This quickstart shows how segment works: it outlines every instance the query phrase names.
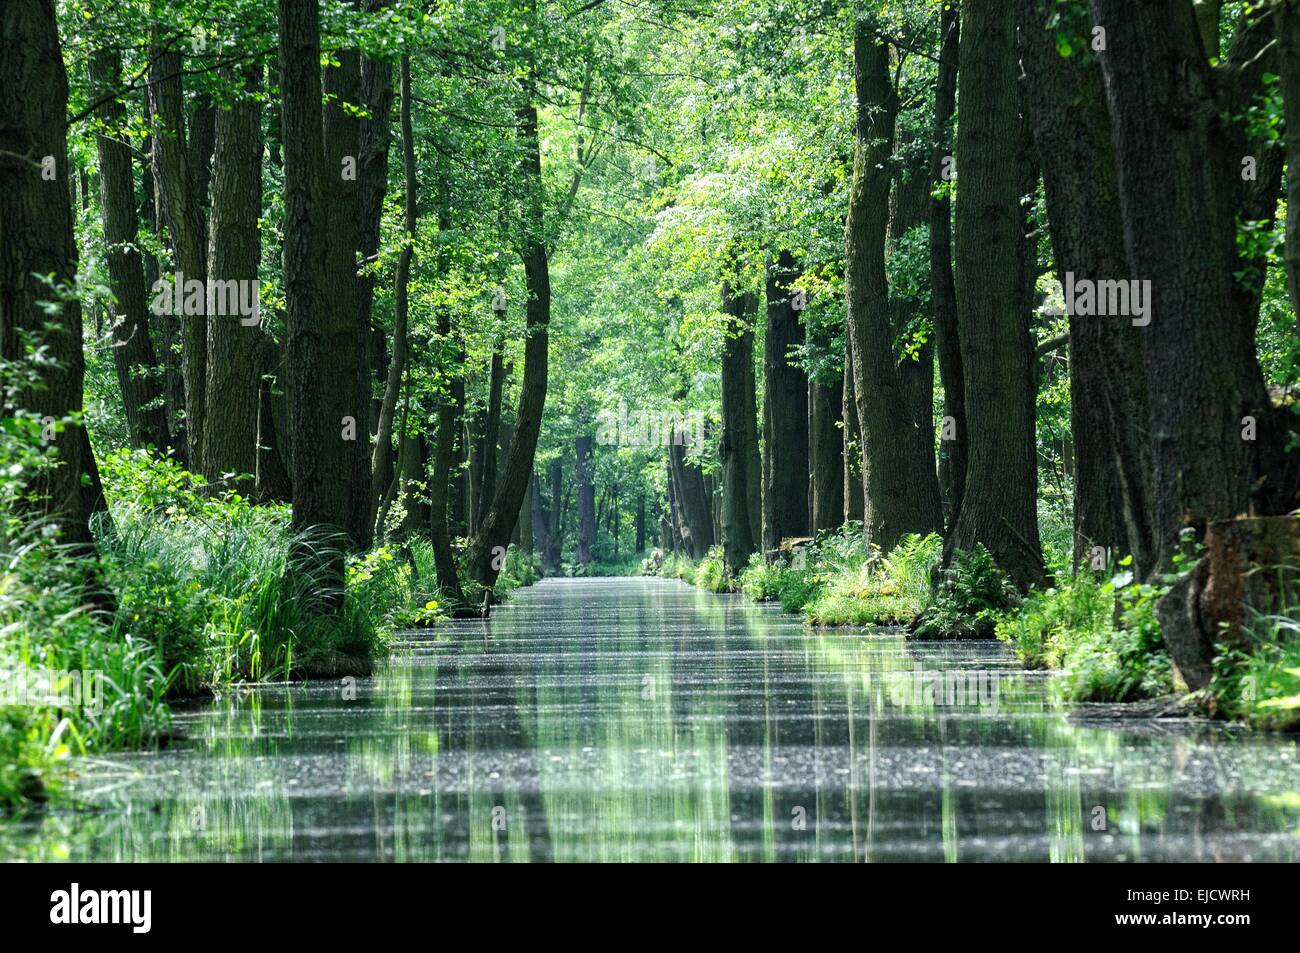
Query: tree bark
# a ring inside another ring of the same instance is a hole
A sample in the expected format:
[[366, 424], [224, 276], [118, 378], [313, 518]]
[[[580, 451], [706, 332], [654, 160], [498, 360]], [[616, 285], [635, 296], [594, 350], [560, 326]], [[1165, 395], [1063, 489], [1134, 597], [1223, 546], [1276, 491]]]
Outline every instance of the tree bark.
[[1290, 298], [1293, 312], [1300, 316], [1300, 0], [1282, 0], [1277, 9], [1278, 63], [1284, 105], [1287, 182], [1287, 211], [1284, 252]]
[[827, 383], [814, 378], [809, 381], [809, 392], [811, 480], [811, 530], [815, 533], [837, 529], [843, 521], [844, 484], [842, 406], [842, 374], [840, 378]]
[[[404, 178], [404, 239], [398, 262], [395, 280], [393, 345], [384, 393], [379, 415], [372, 464], [373, 486], [382, 487], [391, 465], [394, 414], [406, 367], [408, 348], [409, 285], [418, 219], [417, 188], [414, 147], [411, 118], [411, 86], [409, 56], [401, 59], [400, 74], [401, 93], [400, 120]], [[382, 528], [374, 524], [376, 513], [372, 513], [369, 521], [377, 534]]]
[[[150, 94], [153, 117], [154, 172], [177, 270], [182, 274], [184, 283], [196, 281], [206, 288], [207, 276], [204, 210], [197, 201], [197, 185], [203, 178], [190, 168], [193, 159], [187, 145], [181, 72], [183, 63], [180, 53], [162, 46], [156, 38], [151, 48]], [[184, 392], [184, 418], [175, 428], [184, 437], [189, 468], [202, 473], [202, 442], [206, 403], [204, 392], [206, 381], [207, 329], [206, 294], [200, 302], [186, 301], [185, 314], [180, 315], [182, 302], [173, 302], [174, 322], [180, 325], [181, 370]]]
[[1037, 454], [1035, 442], [1034, 363], [1023, 260], [1024, 215], [1021, 206], [1022, 176], [1008, 173], [1021, 167], [1022, 151], [1014, 20], [1012, 7], [998, 0], [964, 0], [961, 12], [962, 121], [959, 125], [956, 157], [960, 183], [955, 228], [957, 312], [970, 445], [966, 482], [962, 504], [946, 546], [948, 555], [983, 544], [1015, 584], [1023, 589], [1044, 578], [1037, 519]]
[[361, 129], [356, 110], [361, 104], [360, 54], [355, 48], [334, 49], [331, 60], [338, 63], [323, 70], [324, 112], [324, 176], [330, 223], [326, 252], [327, 307], [332, 311], [329, 322], [337, 341], [330, 354], [332, 381], [352, 381], [352, 386], [334, 386], [329, 393], [335, 415], [354, 418], [356, 439], [348, 443], [351, 459], [348, 527], [351, 544], [355, 550], [368, 549], [373, 536], [372, 452], [369, 445], [371, 402], [367, 348], [369, 321], [364, 319], [358, 302], [357, 256], [361, 238], [360, 170]]
[[[78, 272], [72, 209], [67, 184], [71, 175], [66, 134], [68, 83], [51, 0], [11, 0], [0, 6], [0, 172], [6, 185], [0, 189], [0, 359], [27, 364], [28, 344], [44, 345], [49, 361], [37, 367], [37, 381], [3, 398], [3, 413], [10, 419], [21, 411], [34, 416], [55, 448], [55, 465], [42, 469], [27, 489], [32, 518], [42, 519], [57, 530], [59, 541], [82, 549], [94, 547], [90, 518], [107, 510], [96, 462], [82, 421], [84, 365], [81, 307], [72, 289]], [[41, 282], [36, 276], [52, 276], [54, 289]]]
[[595, 490], [593, 480], [592, 463], [593, 439], [590, 434], [582, 434], [575, 439], [575, 479], [578, 507], [578, 562], [584, 566], [590, 565], [594, 560], [593, 552], [597, 535]]
[[782, 539], [807, 536], [809, 532], [809, 485], [808, 377], [791, 359], [790, 352], [804, 344], [804, 331], [790, 285], [799, 277], [800, 269], [789, 251], [782, 251], [774, 261], [768, 263], [766, 289], [767, 296], [763, 383], [764, 431], [764, 546], [768, 549], [776, 548]]
[[757, 304], [754, 294], [735, 291], [728, 280], [722, 285], [722, 311], [728, 318], [725, 330], [722, 363], [722, 436], [719, 451], [723, 469], [722, 528], [724, 561], [728, 571], [734, 575], [744, 568], [760, 543], [755, 530], [762, 527], [752, 519], [751, 486], [753, 475], [750, 459], [757, 432], [753, 394], [750, 384], [753, 374], [753, 322]]
[[[1088, 50], [1065, 58], [1057, 52], [1055, 30], [1046, 27], [1056, 8], [1045, 0], [1017, 0], [1021, 60], [1027, 76], [1024, 88], [1032, 117], [1037, 150], [1042, 159], [1044, 184], [1058, 276], [1063, 289], [1068, 279], [1098, 281], [1131, 278], [1125, 251], [1110, 125], [1099, 66]], [[1093, 564], [1093, 548], [1131, 553], [1139, 574], [1150, 572], [1153, 552], [1145, 475], [1151, 469], [1143, 334], [1127, 320], [1070, 315], [1069, 322], [1070, 385], [1075, 467], [1075, 564]], [[1066, 23], [1074, 31], [1091, 37], [1092, 20], [1086, 14]]]
[[486, 516], [487, 508], [495, 493], [499, 461], [499, 440], [501, 425], [502, 393], [504, 380], [504, 360], [500, 347], [495, 347], [489, 363], [488, 376], [488, 396], [481, 420], [481, 431], [479, 435], [477, 452], [478, 466], [475, 475], [475, 490], [473, 496], [477, 505], [475, 526], [481, 525]]
[[337, 610], [342, 605], [344, 558], [350, 509], [351, 447], [343, 437], [343, 424], [326, 392], [337, 387], [338, 379], [330, 377], [329, 347], [351, 346], [349, 333], [341, 333], [325, 300], [327, 285], [325, 273], [329, 205], [323, 167], [324, 157], [321, 93], [319, 8], [313, 0], [279, 0], [279, 12], [285, 195], [284, 252], [286, 390], [293, 443], [293, 529], [301, 535], [292, 558], [294, 570], [308, 575], [325, 611]]
[[863, 483], [863, 453], [857, 401], [855, 391], [852, 349], [848, 341], [846, 332], [842, 399], [843, 439], [842, 455], [844, 468], [843, 522], [862, 521], [864, 517], [865, 494]]
[[906, 533], [924, 534], [942, 530], [942, 513], [932, 447], [917, 424], [904, 391], [893, 348], [894, 333], [885, 268], [885, 246], [891, 178], [890, 167], [897, 101], [889, 76], [888, 45], [872, 36], [868, 22], [859, 20], [854, 37], [855, 84], [858, 104], [854, 172], [846, 231], [847, 337], [851, 351], [858, 422], [861, 429], [865, 497], [864, 530], [867, 543], [888, 553]]
[[[210, 276], [213, 282], [234, 282], [255, 288], [258, 277], [261, 251], [259, 223], [261, 216], [262, 172], [261, 106], [257, 99], [261, 78], [261, 64], [254, 64], [240, 72], [226, 71], [227, 81], [243, 80], [244, 90], [238, 101], [219, 111], [215, 121], [215, 147], [209, 256]], [[259, 324], [246, 324], [240, 313], [212, 314], [208, 327], [205, 393], [207, 429], [205, 437], [204, 472], [210, 484], [219, 485], [230, 475], [237, 478], [258, 473], [258, 433], [260, 421], [259, 336], [264, 333]], [[256, 487], [240, 487], [248, 495], [254, 495]]]
[[955, 109], [959, 64], [960, 20], [958, 0], [943, 4], [941, 15], [941, 46], [935, 102], [934, 146], [931, 158], [930, 181], [934, 191], [929, 210], [931, 288], [935, 341], [944, 400], [938, 467], [947, 527], [951, 530], [964, 494], [968, 456], [968, 429], [965, 407], [965, 388], [959, 339], [952, 257], [952, 214], [945, 170], [951, 170], [954, 151], [952, 140], [952, 117]]
[[[115, 137], [125, 122], [126, 110], [120, 98], [106, 98], [97, 113], [106, 130], [96, 136], [106, 261], [116, 304], [111, 322], [114, 366], [122, 396], [132, 447], [152, 445], [164, 454], [172, 447], [156, 358], [150, 334], [145, 274], [139, 241], [139, 227], [129, 145]], [[104, 96], [121, 85], [121, 59], [117, 51], [105, 49], [96, 51], [89, 60], [90, 77], [95, 96]]]
[[669, 477], [672, 483], [672, 489], [681, 515], [682, 533], [689, 554], [695, 559], [702, 558], [715, 543], [712, 517], [708, 506], [706, 485], [703, 473], [698, 466], [689, 461], [685, 444], [672, 440], [669, 444]]
[[[1152, 431], [1151, 509], [1157, 568], [1163, 568], [1176, 550], [1184, 527], [1202, 535], [1207, 522], [1248, 511], [1270, 516], [1295, 507], [1300, 458], [1286, 454], [1288, 422], [1271, 405], [1254, 349], [1260, 282], [1248, 279], [1257, 264], [1241, 259], [1237, 246], [1237, 219], [1272, 221], [1277, 181], [1258, 150], [1260, 182], [1242, 182], [1242, 157], [1250, 149], [1240, 116], [1270, 64], [1270, 26], [1253, 15], [1243, 18], [1223, 68], [1210, 71], [1192, 8], [1185, 0], [1144, 0], [1139, 3], [1091, 0], [1094, 19], [1107, 28], [1107, 49], [1099, 54], [1112, 126], [1129, 273], [1150, 283], [1149, 322], [1143, 326]], [[1196, 386], [1170, 386], [1169, 381], [1197, 382]]]

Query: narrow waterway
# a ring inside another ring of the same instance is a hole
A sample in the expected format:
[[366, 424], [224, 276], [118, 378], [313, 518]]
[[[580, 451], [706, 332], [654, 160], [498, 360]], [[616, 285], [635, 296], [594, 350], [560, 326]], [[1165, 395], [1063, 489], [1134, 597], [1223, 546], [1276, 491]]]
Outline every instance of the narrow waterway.
[[908, 644], [899, 633], [807, 630], [798, 619], [738, 597], [706, 594], [670, 579], [551, 579], [519, 592], [488, 621], [458, 622], [408, 636], [372, 679], [260, 688], [184, 710], [176, 721], [188, 738], [165, 751], [82, 760], [72, 791], [85, 808], [0, 826], [0, 858], [99, 860], [1051, 860], [1055, 861], [1292, 860], [1300, 859], [1300, 772], [1295, 738], [1247, 735], [1200, 722], [1119, 721], [1100, 708], [1071, 714], [1053, 702], [1047, 677], [1021, 673], [1000, 644]]

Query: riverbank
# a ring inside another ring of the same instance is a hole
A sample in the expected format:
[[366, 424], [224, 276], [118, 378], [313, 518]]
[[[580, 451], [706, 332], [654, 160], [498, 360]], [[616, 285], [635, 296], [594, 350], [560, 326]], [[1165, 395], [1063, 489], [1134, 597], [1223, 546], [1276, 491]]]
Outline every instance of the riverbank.
[[84, 810], [45, 812], [29, 820], [0, 821], [0, 859], [95, 861], [912, 861], [1298, 860], [1295, 743], [1288, 737], [1243, 732], [1195, 718], [1160, 724], [1113, 719], [1082, 725], [1051, 699], [1048, 678], [1019, 668], [1006, 645], [990, 640], [910, 641], [897, 629], [874, 633], [805, 628], [800, 620], [738, 595], [714, 596], [672, 580], [643, 578], [545, 578], [483, 619], [462, 619], [401, 633], [392, 654], [348, 685], [326, 680], [264, 684], [178, 708], [175, 724], [186, 736], [162, 751], [116, 753], [78, 760], [66, 794]]
[[[1054, 690], [1063, 701], [1127, 703], [1187, 694], [1161, 638], [1155, 603], [1176, 577], [1170, 575], [1160, 587], [1136, 580], [1124, 562], [1108, 571], [1061, 567], [1052, 586], [1019, 594], [984, 549], [957, 554], [948, 570], [940, 571], [942, 540], [936, 535], [907, 537], [889, 554], [868, 553], [862, 544], [860, 526], [852, 524], [770, 559], [755, 555], [741, 573], [729, 576], [719, 547], [697, 562], [674, 554], [653, 553], [642, 566], [645, 573], [677, 578], [710, 592], [740, 592], [756, 602], [777, 602], [783, 611], [801, 617], [807, 625], [845, 628], [902, 627], [911, 640], [997, 639], [1009, 645], [1025, 669], [1051, 671]], [[1189, 701], [1204, 712], [1267, 730], [1300, 731], [1300, 604], [1280, 614], [1253, 616], [1247, 628], [1252, 651], [1221, 649], [1212, 683]]]
[[[72, 756], [166, 746], [175, 736], [172, 705], [253, 684], [366, 676], [390, 650], [395, 630], [444, 622], [451, 607], [438, 589], [431, 546], [423, 538], [395, 539], [364, 553], [346, 555], [345, 591], [329, 592], [293, 558], [304, 550], [326, 552], [320, 540], [292, 532], [287, 505], [254, 505], [235, 489], [218, 490], [169, 460], [140, 451], [109, 454], [100, 467], [111, 509], [96, 528], [97, 556], [73, 555], [34, 528], [11, 528], [0, 586], [0, 810], [30, 807], [58, 797], [65, 762]], [[540, 577], [535, 562], [510, 548], [494, 589], [493, 602]]]

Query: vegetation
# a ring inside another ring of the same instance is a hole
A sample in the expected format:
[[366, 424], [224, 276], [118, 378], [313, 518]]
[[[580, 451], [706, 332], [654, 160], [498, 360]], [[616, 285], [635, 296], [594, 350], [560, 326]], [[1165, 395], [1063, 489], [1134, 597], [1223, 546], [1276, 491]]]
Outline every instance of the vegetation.
[[[1257, 607], [1247, 626], [1186, 612], [1189, 601], [1267, 565], [1300, 563], [1289, 524], [1300, 505], [1297, 306], [1300, 302], [1300, 16], [1293, 1], [1126, 4], [1120, 0], [640, 3], [370, 0], [8, 0], [0, 10], [0, 68], [1, 188], [0, 645], [4, 670], [96, 671], [104, 677], [104, 704], [3, 708], [4, 800], [34, 798], [61, 752], [162, 743], [169, 700], [248, 681], [367, 673], [400, 628], [486, 612], [512, 588], [548, 576], [658, 572], [716, 592], [739, 589], [821, 625], [905, 625], [916, 638], [1005, 638], [1030, 665], [1058, 668], [1070, 697], [1126, 699], [1169, 691], [1173, 667], [1213, 710], [1274, 728], [1294, 724], [1295, 603]], [[1211, 564], [1213, 528], [1242, 515], [1277, 523], [1243, 565]]]

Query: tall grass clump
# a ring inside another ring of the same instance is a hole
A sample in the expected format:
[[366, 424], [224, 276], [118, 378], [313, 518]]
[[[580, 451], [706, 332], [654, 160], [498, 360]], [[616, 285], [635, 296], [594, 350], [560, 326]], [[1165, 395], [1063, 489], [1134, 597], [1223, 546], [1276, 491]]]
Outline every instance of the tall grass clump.
[[120, 451], [109, 456], [103, 468], [112, 499], [115, 532], [101, 534], [100, 549], [110, 587], [117, 595], [118, 606], [112, 625], [114, 636], [146, 640], [155, 647], [174, 693], [191, 694], [241, 681], [366, 673], [383, 650], [391, 625], [389, 609], [406, 601], [407, 569], [385, 549], [348, 560], [345, 593], [328, 592], [320, 574], [329, 560], [328, 549], [342, 544], [319, 534], [291, 532], [287, 506], [253, 506], [235, 491], [208, 492], [202, 478], [183, 470], [172, 461], [140, 452]]
[[696, 564], [685, 555], [655, 549], [645, 557], [639, 568], [639, 574], [679, 579], [693, 586], [695, 576]]
[[862, 545], [838, 535], [820, 546], [815, 562], [821, 584], [818, 594], [807, 603], [804, 612], [810, 622], [821, 625], [902, 625], [910, 623], [928, 606], [930, 598], [930, 576], [942, 553], [942, 539], [936, 534], [907, 536], [887, 555], [871, 555], [853, 547]]
[[711, 592], [719, 593], [729, 591], [732, 587], [732, 581], [727, 572], [721, 546], [715, 546], [708, 551], [695, 567], [693, 585]]
[[1055, 685], [1067, 700], [1124, 702], [1167, 695], [1173, 690], [1171, 661], [1161, 641], [1154, 605], [1162, 590], [1149, 585], [1134, 583], [1127, 572], [1105, 582], [1086, 569], [1044, 591], [1031, 591], [1018, 606], [996, 621], [996, 637], [1007, 642], [1028, 668], [1061, 670]]
[[1300, 731], [1300, 581], [1296, 567], [1280, 567], [1277, 572], [1287, 574], [1280, 580], [1282, 596], [1280, 611], [1266, 614], [1247, 606], [1248, 618], [1239, 643], [1222, 647], [1209, 689], [1210, 699], [1216, 712], [1267, 730]]

